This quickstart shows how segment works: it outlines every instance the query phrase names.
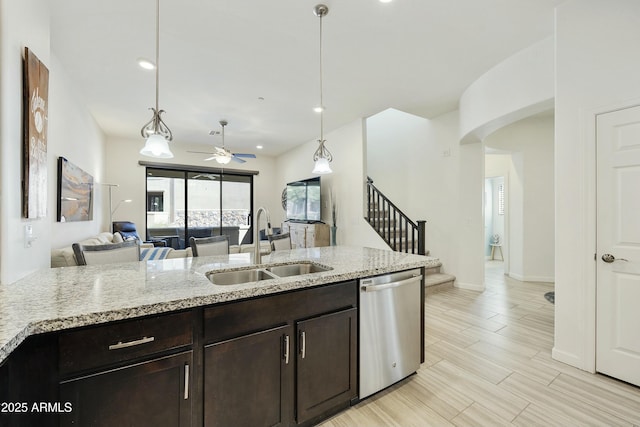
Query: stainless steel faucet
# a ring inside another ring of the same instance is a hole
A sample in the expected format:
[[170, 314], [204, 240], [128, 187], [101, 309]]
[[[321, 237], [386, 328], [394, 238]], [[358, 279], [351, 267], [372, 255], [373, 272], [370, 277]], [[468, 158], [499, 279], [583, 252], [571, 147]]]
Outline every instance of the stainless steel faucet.
[[257, 210], [255, 219], [254, 228], [254, 243], [255, 247], [254, 254], [254, 264], [261, 264], [260, 232], [259, 234], [260, 226], [259, 228], [260, 221], [260, 217], [263, 212], [266, 216], [267, 225], [266, 232], [267, 236], [272, 236], [272, 231], [270, 221], [270, 214], [268, 210], [264, 207], [259, 207]]

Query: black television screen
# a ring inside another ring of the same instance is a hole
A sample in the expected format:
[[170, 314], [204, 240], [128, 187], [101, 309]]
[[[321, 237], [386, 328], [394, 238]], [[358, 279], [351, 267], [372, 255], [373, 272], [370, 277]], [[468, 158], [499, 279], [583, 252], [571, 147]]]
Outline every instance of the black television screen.
[[309, 179], [288, 183], [286, 189], [286, 214], [287, 220], [305, 222], [316, 222], [321, 220], [321, 194], [320, 177], [315, 177]]

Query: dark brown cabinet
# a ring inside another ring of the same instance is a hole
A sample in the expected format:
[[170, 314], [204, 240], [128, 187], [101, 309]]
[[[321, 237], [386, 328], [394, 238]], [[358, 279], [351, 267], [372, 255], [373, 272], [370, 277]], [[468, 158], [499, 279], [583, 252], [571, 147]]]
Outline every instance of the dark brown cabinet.
[[326, 411], [339, 406], [347, 407], [351, 399], [356, 397], [357, 310], [353, 308], [320, 316], [307, 320], [297, 322], [296, 326], [298, 341], [296, 387], [296, 422], [303, 423], [321, 415]]
[[204, 414], [205, 426], [272, 426], [311, 425], [348, 406], [357, 396], [357, 291], [355, 282], [347, 282], [208, 308], [204, 312]]
[[63, 382], [60, 386], [60, 396], [62, 401], [70, 404], [70, 412], [61, 415], [61, 426], [132, 426], [143, 427], [174, 426], [178, 427], [191, 425], [191, 402], [190, 371], [192, 364], [192, 352], [188, 351], [174, 355], [164, 357]]
[[79, 426], [100, 427], [127, 425], [144, 427], [167, 426], [190, 426], [192, 417], [194, 358], [192, 346], [194, 333], [193, 314], [190, 310], [166, 315], [154, 316], [61, 332], [58, 337], [60, 383], [59, 388], [60, 398], [71, 410], [60, 414], [60, 426]]
[[254, 333], [206, 346], [204, 352], [204, 403], [204, 426], [255, 427], [286, 426], [289, 422], [291, 410], [290, 403], [292, 366], [294, 362], [292, 352], [291, 327], [286, 325]]
[[[58, 419], [57, 412], [58, 408], [64, 409], [63, 405], [55, 406], [59, 401], [58, 393], [56, 336], [51, 334], [29, 336], [0, 366], [0, 427], [20, 427], [25, 426], [58, 427]], [[52, 407], [47, 406], [50, 402]]]
[[[80, 328], [29, 337], [0, 366], [0, 402], [25, 404], [29, 412], [0, 414], [0, 425], [5, 426], [172, 426], [307, 426], [315, 424], [348, 406], [357, 398], [357, 283], [350, 281], [318, 286], [256, 298]], [[44, 403], [48, 412], [38, 413], [31, 408], [34, 403]]]

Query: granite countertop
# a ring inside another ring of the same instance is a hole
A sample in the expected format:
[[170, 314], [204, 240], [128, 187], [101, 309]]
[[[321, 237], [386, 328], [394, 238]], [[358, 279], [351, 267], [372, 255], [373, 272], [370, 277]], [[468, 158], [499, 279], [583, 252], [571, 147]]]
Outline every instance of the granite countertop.
[[311, 261], [333, 268], [329, 271], [234, 285], [213, 285], [204, 274], [212, 270], [242, 269], [252, 265], [253, 254], [235, 254], [219, 256], [169, 259], [168, 260], [47, 269], [36, 272], [12, 284], [0, 286], [0, 363], [28, 336], [36, 334], [173, 311], [280, 292], [414, 268], [434, 266], [438, 260], [434, 258], [369, 248], [336, 246], [275, 252], [262, 258], [262, 264], [288, 264], [303, 261]]

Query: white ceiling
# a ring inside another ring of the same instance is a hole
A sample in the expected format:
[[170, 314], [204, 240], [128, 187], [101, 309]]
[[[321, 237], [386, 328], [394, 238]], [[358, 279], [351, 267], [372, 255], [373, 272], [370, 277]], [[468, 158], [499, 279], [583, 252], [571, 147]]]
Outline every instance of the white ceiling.
[[[233, 151], [275, 155], [319, 137], [319, 115], [311, 109], [319, 104], [318, 19], [313, 13], [316, 0], [184, 0], [161, 0], [160, 65], [160, 108], [167, 110], [163, 117], [174, 134], [173, 151], [184, 149], [180, 143], [220, 145], [219, 136], [209, 136], [210, 129], [219, 129], [218, 120], [227, 118], [226, 143]], [[521, 49], [553, 34], [554, 7], [563, 0], [395, 0], [387, 4], [374, 0], [327, 0], [330, 11], [323, 21], [325, 132], [391, 107], [429, 118], [454, 109], [464, 89], [495, 64]], [[106, 135], [140, 139], [140, 127], [152, 117], [148, 108], [155, 104], [155, 74], [136, 65], [137, 57], [155, 58], [155, 0], [55, 0], [51, 2], [51, 47]], [[261, 152], [254, 148], [259, 143], [265, 147]]]

